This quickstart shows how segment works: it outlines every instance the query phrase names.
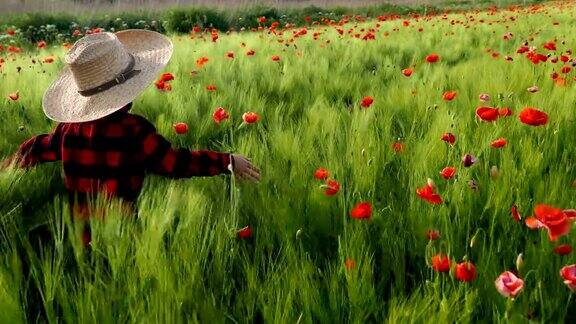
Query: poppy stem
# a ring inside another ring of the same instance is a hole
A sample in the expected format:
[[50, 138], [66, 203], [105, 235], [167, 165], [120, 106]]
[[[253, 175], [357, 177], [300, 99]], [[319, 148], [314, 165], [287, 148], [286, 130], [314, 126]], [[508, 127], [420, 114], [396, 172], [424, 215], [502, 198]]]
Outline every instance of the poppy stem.
[[566, 317], [568, 314], [568, 310], [571, 303], [572, 296], [575, 294], [572, 292], [571, 291], [565, 308], [565, 312], [564, 313]]

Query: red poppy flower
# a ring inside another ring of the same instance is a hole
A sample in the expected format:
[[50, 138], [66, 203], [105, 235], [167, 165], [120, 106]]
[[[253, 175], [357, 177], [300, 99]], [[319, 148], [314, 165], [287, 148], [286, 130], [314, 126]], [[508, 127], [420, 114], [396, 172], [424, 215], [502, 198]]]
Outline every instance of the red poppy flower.
[[214, 121], [216, 124], [220, 124], [223, 120], [229, 119], [230, 116], [229, 115], [226, 110], [222, 107], [218, 107], [214, 112], [212, 116]]
[[340, 184], [337, 182], [333, 180], [328, 180], [326, 184], [325, 195], [328, 196], [333, 196], [337, 194], [339, 192], [340, 188]]
[[158, 90], [165, 90], [166, 86], [166, 83], [163, 81], [160, 80], [155, 82], [155, 85]]
[[572, 264], [574, 265], [569, 265], [565, 266], [560, 270], [560, 274], [561, 276], [564, 280], [564, 282], [571, 291], [576, 292], [576, 264]]
[[10, 36], [14, 36], [15, 35], [15, 31], [12, 29], [10, 28], [6, 30], [6, 34]]
[[456, 173], [456, 168], [451, 166], [441, 169], [443, 170], [440, 173], [443, 178], [448, 180], [449, 179], [453, 178]]
[[229, 58], [233, 59], [234, 57], [234, 53], [233, 51], [229, 51], [226, 53], [226, 57]]
[[428, 240], [433, 241], [434, 241], [440, 238], [440, 234], [438, 230], [430, 229], [429, 228], [426, 232], [426, 236]]
[[249, 226], [245, 226], [245, 227], [237, 231], [237, 238], [240, 239], [248, 239], [252, 237], [253, 232], [251, 227]]
[[249, 124], [256, 123], [259, 119], [260, 118], [259, 115], [253, 112], [247, 112], [243, 114], [242, 118], [244, 122], [244, 123]]
[[438, 62], [440, 58], [439, 55], [432, 53], [434, 54], [428, 54], [430, 55], [426, 56], [426, 61], [429, 63], [434, 63]]
[[417, 188], [416, 191], [417, 195], [422, 199], [432, 204], [440, 204], [442, 203], [442, 199], [440, 195], [434, 192], [434, 189], [432, 185], [428, 183], [428, 184], [421, 188]]
[[561, 55], [560, 58], [560, 60], [564, 63], [568, 62], [570, 59], [569, 57], [565, 55]]
[[450, 144], [450, 145], [454, 145], [455, 141], [456, 141], [456, 137], [451, 133], [446, 133], [442, 135], [441, 140], [446, 142]]
[[361, 106], [365, 108], [367, 108], [371, 106], [374, 100], [371, 96], [365, 96], [361, 101]]
[[193, 28], [193, 32], [196, 33], [200, 33], [201, 31], [201, 27], [199, 26], [194, 26]]
[[501, 148], [507, 145], [507, 143], [506, 139], [502, 138], [498, 138], [500, 139], [494, 140], [491, 144], [491, 146], [494, 148]]
[[553, 42], [548, 42], [543, 45], [544, 48], [551, 51], [555, 51], [556, 49], [556, 44]]
[[478, 107], [476, 111], [476, 115], [483, 121], [492, 122], [498, 119], [499, 115], [499, 113], [498, 109], [493, 108], [489, 107]]
[[246, 55], [248, 56], [252, 56], [255, 55], [255, 51], [251, 49], [252, 50], [247, 51]]
[[471, 282], [475, 280], [477, 276], [476, 268], [473, 263], [469, 262], [464, 262], [457, 264], [455, 270], [455, 276], [457, 280], [464, 282]]
[[206, 88], [207, 91], [216, 91], [217, 89], [218, 88], [214, 85], [207, 85]]
[[571, 228], [572, 222], [576, 220], [576, 210], [563, 210], [544, 204], [540, 204], [535, 207], [534, 211], [535, 217], [527, 217], [525, 220], [527, 226], [532, 229], [545, 228], [548, 232], [550, 241], [555, 241], [560, 237], [568, 234]]
[[218, 33], [216, 32], [212, 32], [211, 34], [211, 38], [212, 42], [216, 42], [219, 37]]
[[8, 49], [8, 52], [13, 53], [19, 53], [21, 52], [21, 48], [13, 46], [14, 45], [9, 45], [7, 49]]
[[443, 93], [443, 98], [445, 101], [450, 101], [454, 99], [457, 95], [457, 92], [455, 91], [448, 91]]
[[409, 68], [405, 69], [403, 69], [402, 72], [403, 75], [407, 77], [409, 77], [413, 74], [413, 70]]
[[447, 272], [450, 270], [451, 264], [450, 260], [446, 255], [439, 253], [441, 254], [438, 254], [433, 256], [431, 261], [433, 270], [437, 272]]
[[354, 260], [350, 258], [346, 258], [345, 262], [344, 264], [346, 269], [350, 271], [356, 268], [356, 264], [355, 260]]
[[546, 113], [530, 107], [527, 107], [519, 114], [519, 118], [522, 123], [533, 126], [539, 126], [547, 124], [548, 120], [548, 116]]
[[318, 180], [324, 180], [328, 179], [329, 175], [329, 172], [324, 168], [319, 168], [315, 171], [314, 176], [314, 178]]
[[196, 60], [196, 63], [197, 67], [201, 68], [210, 60], [206, 57], [200, 57], [200, 58]]
[[280, 61], [280, 56], [276, 55], [274, 55], [270, 58], [273, 59], [271, 60], [275, 62]]
[[350, 216], [355, 219], [370, 219], [372, 214], [372, 208], [370, 203], [366, 202], [362, 202], [360, 203], [359, 203], [354, 207], [350, 213]]
[[43, 41], [38, 42], [37, 47], [40, 49], [44, 49], [46, 46], [46, 42], [42, 40]]
[[43, 64], [44, 63], [50, 64], [54, 62], [54, 57], [52, 56], [47, 56], [49, 57], [45, 57], [43, 60]]
[[402, 153], [403, 152], [405, 148], [403, 143], [399, 141], [397, 141], [392, 144], [392, 148], [395, 152], [400, 153]]
[[558, 246], [553, 249], [554, 253], [555, 253], [562, 256], [567, 255], [571, 253], [573, 249], [571, 245], [569, 244], [563, 244]]
[[520, 222], [521, 220], [521, 216], [517, 209], [517, 206], [514, 204], [511, 208], [511, 214], [513, 218], [516, 222]]
[[189, 129], [187, 124], [182, 122], [180, 122], [173, 125], [174, 129], [177, 134], [184, 134], [188, 132], [188, 128]]
[[81, 31], [77, 29], [73, 31], [72, 35], [73, 37], [77, 37], [81, 36]]
[[174, 75], [171, 73], [164, 73], [160, 76], [159, 80], [164, 82], [168, 82], [169, 81], [174, 80]]
[[513, 111], [510, 109], [506, 107], [498, 109], [498, 113], [500, 117], [506, 117], [511, 116], [513, 115]]
[[20, 96], [19, 97], [19, 92], [17, 91], [13, 93], [11, 93], [8, 95], [9, 99], [14, 100], [12, 101], [16, 101], [18, 100]]
[[258, 23], [263, 24], [267, 22], [267, 18], [263, 16], [258, 18]]
[[563, 66], [561, 69], [561, 73], [566, 74], [570, 73], [571, 69], [571, 67], [569, 66]]

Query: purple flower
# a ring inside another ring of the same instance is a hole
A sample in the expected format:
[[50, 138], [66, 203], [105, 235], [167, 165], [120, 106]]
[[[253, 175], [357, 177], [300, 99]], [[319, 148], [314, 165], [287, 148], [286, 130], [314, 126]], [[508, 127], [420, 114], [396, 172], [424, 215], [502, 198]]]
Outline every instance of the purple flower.
[[479, 95], [479, 99], [484, 102], [486, 102], [490, 100], [490, 96], [487, 94], [484, 93]]
[[469, 154], [465, 154], [462, 160], [464, 167], [470, 167], [477, 162], [477, 158]]

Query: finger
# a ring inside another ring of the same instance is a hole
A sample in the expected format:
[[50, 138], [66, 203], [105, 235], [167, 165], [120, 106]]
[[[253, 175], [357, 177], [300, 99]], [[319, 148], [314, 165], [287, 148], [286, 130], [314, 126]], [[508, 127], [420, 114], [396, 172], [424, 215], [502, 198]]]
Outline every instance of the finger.
[[260, 173], [260, 169], [254, 165], [252, 163], [249, 167], [250, 169], [258, 173]]
[[247, 169], [247, 171], [252, 173], [259, 174], [260, 174], [260, 170], [256, 167], [252, 165], [250, 165]]
[[237, 170], [234, 174], [234, 177], [241, 181], [244, 180], [244, 176], [242, 172], [238, 171]]
[[248, 172], [249, 176], [254, 179], [258, 181], [259, 179], [260, 181], [260, 175], [259, 173], [249, 169]]
[[243, 177], [247, 180], [251, 182], [256, 182], [258, 181], [258, 177], [256, 176], [257, 175], [252, 173], [248, 170], [245, 171], [247, 172], [243, 172]]

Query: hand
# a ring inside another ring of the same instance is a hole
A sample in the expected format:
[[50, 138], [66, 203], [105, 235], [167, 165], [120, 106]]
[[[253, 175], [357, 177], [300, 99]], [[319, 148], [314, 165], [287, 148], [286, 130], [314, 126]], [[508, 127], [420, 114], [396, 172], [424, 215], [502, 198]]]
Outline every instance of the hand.
[[255, 166], [254, 166], [250, 160], [243, 156], [235, 154], [231, 154], [231, 158], [233, 167], [233, 172], [235, 176], [242, 180], [246, 180], [252, 182], [259, 182], [260, 178], [261, 178], [260, 174], [260, 170]]

